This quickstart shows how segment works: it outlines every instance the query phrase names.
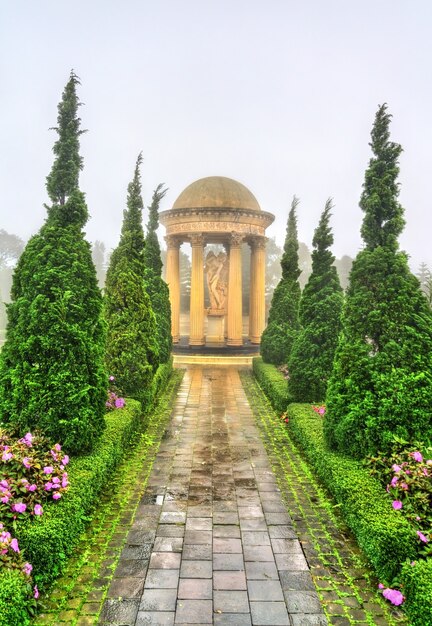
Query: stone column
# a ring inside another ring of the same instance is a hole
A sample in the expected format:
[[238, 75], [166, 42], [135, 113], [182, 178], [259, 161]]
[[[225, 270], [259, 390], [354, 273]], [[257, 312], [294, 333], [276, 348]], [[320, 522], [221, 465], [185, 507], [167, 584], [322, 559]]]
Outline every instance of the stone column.
[[204, 248], [204, 237], [200, 234], [192, 234], [190, 238], [192, 250], [191, 290], [190, 299], [190, 328], [189, 345], [201, 346], [205, 344], [204, 331], [204, 260], [203, 256]]
[[180, 337], [180, 277], [179, 258], [180, 240], [172, 236], [166, 236], [167, 247], [166, 270], [166, 281], [168, 285], [171, 309], [171, 330], [173, 342], [178, 344]]
[[237, 233], [232, 233], [230, 241], [229, 268], [228, 301], [228, 308], [227, 325], [228, 329], [227, 338], [227, 345], [232, 346], [240, 346], [243, 344], [242, 337], [242, 269], [241, 246], [243, 237]]
[[251, 278], [250, 291], [249, 314], [249, 336], [251, 343], [259, 344], [261, 340], [261, 335], [264, 329], [265, 323], [265, 247], [266, 241], [265, 237], [253, 237], [250, 242], [251, 248]]

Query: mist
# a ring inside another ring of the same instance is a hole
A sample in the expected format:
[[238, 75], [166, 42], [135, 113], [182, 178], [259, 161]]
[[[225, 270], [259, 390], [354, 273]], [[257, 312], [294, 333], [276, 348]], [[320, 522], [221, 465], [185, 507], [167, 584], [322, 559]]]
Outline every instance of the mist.
[[127, 189], [138, 153], [143, 150], [142, 182], [146, 206], [156, 186], [163, 181], [170, 188], [159, 208], [168, 210], [185, 187], [202, 176], [227, 176], [243, 182], [255, 195], [262, 209], [276, 214], [276, 220], [267, 233], [282, 245], [290, 202], [295, 193], [301, 200], [298, 210], [299, 240], [311, 247], [312, 236], [328, 196], [333, 197], [334, 254], [355, 256], [362, 244], [360, 234], [362, 215], [358, 205], [365, 169], [370, 158], [370, 132], [378, 105], [386, 101], [392, 114], [391, 139], [404, 147], [400, 162], [400, 200], [405, 209], [406, 227], [399, 243], [408, 254], [413, 272], [423, 261], [432, 267], [429, 198], [432, 92], [430, 73], [432, 7], [428, 1], [365, 0], [361, 2], [268, 0], [223, 0], [101, 1], [65, 3], [54, 0], [27, 1], [15, 0], [0, 7], [1, 129], [0, 170], [0, 228], [26, 239], [40, 228], [45, 218], [45, 179], [52, 165], [57, 106], [72, 68], [80, 78], [81, 120], [85, 133], [80, 144], [85, 166], [79, 183], [86, 196], [91, 218], [86, 227], [88, 240], [102, 240], [109, 251], [118, 241]]

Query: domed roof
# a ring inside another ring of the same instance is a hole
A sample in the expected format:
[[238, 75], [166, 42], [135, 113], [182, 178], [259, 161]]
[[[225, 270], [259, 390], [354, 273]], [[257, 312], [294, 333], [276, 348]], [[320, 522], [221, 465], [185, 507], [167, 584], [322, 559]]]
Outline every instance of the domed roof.
[[204, 208], [220, 208], [243, 209], [255, 210], [260, 211], [260, 207], [254, 195], [241, 183], [230, 178], [217, 176], [203, 178], [196, 181], [191, 184], [179, 195], [172, 208], [177, 209]]

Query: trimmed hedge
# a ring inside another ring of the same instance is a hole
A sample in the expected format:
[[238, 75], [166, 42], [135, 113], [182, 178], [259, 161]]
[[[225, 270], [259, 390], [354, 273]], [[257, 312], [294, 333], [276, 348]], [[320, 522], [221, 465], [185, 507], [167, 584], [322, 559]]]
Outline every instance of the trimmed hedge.
[[[406, 599], [404, 606], [413, 626], [432, 626], [432, 558], [418, 559], [413, 567], [409, 564], [416, 559], [418, 551], [418, 542], [413, 529], [409, 523], [392, 509], [391, 504], [381, 485], [358, 461], [330, 451], [326, 447], [323, 434], [323, 419], [306, 404], [290, 404], [287, 411], [289, 419], [287, 431], [303, 450], [310, 465], [339, 505], [341, 513], [356, 537], [358, 543], [374, 567], [377, 574], [383, 581], [390, 582], [395, 576], [401, 581]], [[257, 377], [259, 383], [275, 410], [280, 411], [277, 398], [274, 394], [266, 393], [266, 387], [271, 389], [273, 381], [279, 373], [274, 366], [269, 365], [264, 368], [256, 364], [254, 359], [254, 373], [258, 370], [262, 378], [268, 375], [268, 379], [262, 381]]]
[[286, 411], [288, 405], [292, 400], [288, 390], [288, 384], [282, 373], [272, 364], [265, 363], [261, 357], [254, 357], [252, 361], [253, 369], [254, 374], [260, 386], [276, 411], [282, 413]]
[[25, 576], [18, 569], [9, 569], [3, 568], [0, 572], [0, 626], [28, 626], [30, 622], [29, 614], [27, 609], [29, 594], [29, 586]]
[[432, 558], [427, 559], [417, 561], [413, 567], [410, 563], [404, 564], [401, 577], [404, 586], [403, 591], [406, 596], [405, 609], [410, 619], [411, 626], [432, 626]]
[[389, 582], [399, 573], [401, 564], [407, 559], [412, 560], [417, 554], [417, 540], [411, 525], [402, 517], [392, 509], [390, 500], [379, 482], [369, 474], [359, 461], [328, 451], [324, 442], [322, 418], [311, 409], [310, 405], [292, 404], [288, 408], [288, 431], [303, 449], [308, 460], [322, 482], [332, 494], [339, 505], [342, 515], [356, 537], [358, 543], [373, 565], [379, 577]]
[[165, 389], [168, 381], [171, 375], [173, 368], [173, 357], [171, 356], [167, 362], [159, 365], [154, 376], [151, 384], [150, 391], [151, 402], [155, 403], [155, 400], [161, 391]]
[[142, 413], [140, 403], [128, 398], [126, 407], [106, 414], [106, 428], [91, 454], [72, 459], [68, 467], [68, 471], [70, 486], [67, 494], [54, 505], [44, 507], [44, 514], [40, 520], [30, 520], [18, 525], [15, 534], [21, 548], [25, 550], [26, 559], [33, 565], [34, 578], [38, 585], [50, 583], [60, 572], [67, 558], [72, 552], [85, 528], [88, 516], [97, 501], [97, 496], [107, 482], [109, 477], [130, 446], [132, 440], [142, 424]]

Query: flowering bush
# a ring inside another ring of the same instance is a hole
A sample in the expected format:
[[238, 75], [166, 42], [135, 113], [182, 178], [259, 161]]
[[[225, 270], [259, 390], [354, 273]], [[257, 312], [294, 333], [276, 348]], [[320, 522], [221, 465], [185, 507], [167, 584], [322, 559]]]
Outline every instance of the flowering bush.
[[121, 393], [117, 387], [114, 376], [109, 376], [109, 382], [108, 395], [106, 403], [106, 407], [108, 411], [125, 407], [126, 403], [124, 398], [119, 395]]
[[371, 474], [379, 478], [392, 500], [393, 509], [406, 517], [412, 524], [422, 548], [420, 554], [425, 556], [432, 555], [432, 549], [430, 539], [432, 535], [432, 459], [425, 458], [425, 453], [432, 457], [430, 448], [425, 448], [424, 444], [416, 442], [410, 444], [402, 439], [394, 438], [394, 445], [389, 455], [370, 457], [365, 462], [370, 467]]
[[33, 565], [25, 560], [17, 540], [7, 529], [16, 529], [16, 523], [28, 517], [39, 518], [43, 515], [43, 505], [48, 500], [58, 501], [69, 486], [66, 468], [69, 461], [69, 456], [63, 453], [59, 444], [51, 446], [46, 438], [38, 433], [28, 433], [20, 439], [14, 438], [6, 430], [0, 429], [0, 517], [0, 564], [4, 569], [19, 571], [24, 580], [23, 591], [28, 597], [27, 610], [31, 613], [39, 596], [38, 585], [33, 585], [31, 576]]
[[316, 406], [313, 405], [312, 408], [315, 412], [322, 416], [324, 416], [326, 411], [326, 409], [324, 405]]
[[43, 513], [43, 503], [47, 500], [59, 500], [68, 487], [68, 476], [66, 469], [69, 460], [69, 456], [63, 453], [60, 444], [50, 445], [47, 439], [38, 433], [34, 434], [28, 433], [21, 439], [13, 438], [6, 430], [0, 429], [0, 520], [15, 527], [16, 521], [29, 517], [40, 517]]

